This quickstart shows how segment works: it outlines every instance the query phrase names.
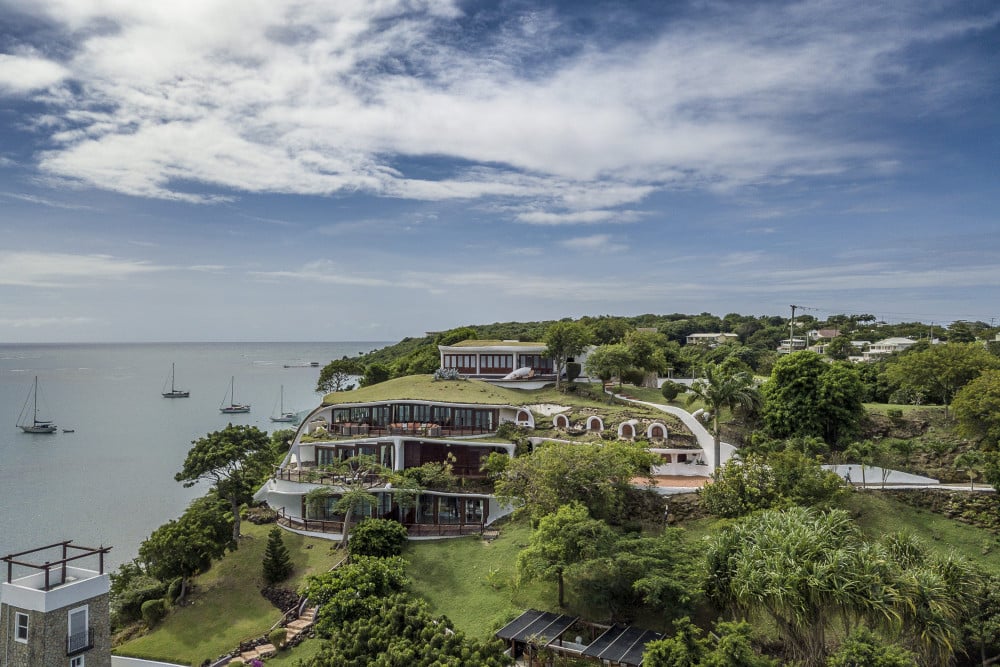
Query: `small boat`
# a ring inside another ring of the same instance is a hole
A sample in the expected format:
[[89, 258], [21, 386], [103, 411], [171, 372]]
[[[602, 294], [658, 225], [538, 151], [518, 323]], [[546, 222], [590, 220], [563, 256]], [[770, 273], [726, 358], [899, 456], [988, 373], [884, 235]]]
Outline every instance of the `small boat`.
[[[24, 433], [41, 434], [50, 434], [57, 432], [57, 427], [55, 423], [51, 421], [38, 419], [38, 379], [35, 375], [33, 390], [29, 392], [16, 424]], [[29, 401], [32, 403], [31, 419], [27, 420], [27, 410]]]
[[[221, 413], [225, 414], [248, 413], [250, 412], [250, 404], [240, 404], [235, 401], [235, 391], [234, 376], [231, 380], [231, 387], [219, 408]], [[228, 406], [226, 403], [226, 398], [230, 399]]]
[[295, 412], [288, 412], [284, 411], [283, 402], [283, 386], [282, 384], [280, 394], [280, 407], [277, 416], [273, 415], [269, 418], [271, 422], [296, 423], [300, 420], [298, 416]]
[[161, 392], [164, 398], [186, 398], [190, 396], [190, 392], [188, 391], [177, 389], [174, 382], [175, 378], [175, 365], [172, 362], [170, 378], [170, 390]]
[[69, 428], [63, 428], [62, 431], [64, 433], [74, 433], [75, 431], [75, 429]]

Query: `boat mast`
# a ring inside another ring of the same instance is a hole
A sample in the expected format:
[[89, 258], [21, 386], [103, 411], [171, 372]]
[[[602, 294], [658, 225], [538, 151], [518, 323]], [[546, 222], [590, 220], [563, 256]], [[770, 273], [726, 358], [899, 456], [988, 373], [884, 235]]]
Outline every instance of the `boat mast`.
[[175, 393], [175, 363], [172, 363], [171, 382], [171, 394]]
[[37, 396], [38, 378], [36, 374], [34, 384], [34, 390], [33, 413], [33, 425], [37, 425], [38, 422], [37, 417]]

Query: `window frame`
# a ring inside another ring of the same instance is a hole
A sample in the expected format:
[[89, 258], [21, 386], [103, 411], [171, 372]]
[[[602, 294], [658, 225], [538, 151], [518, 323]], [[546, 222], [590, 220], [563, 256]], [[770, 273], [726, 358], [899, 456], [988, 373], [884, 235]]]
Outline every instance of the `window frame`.
[[15, 641], [22, 643], [28, 643], [29, 639], [30, 625], [30, 617], [26, 612], [15, 611]]

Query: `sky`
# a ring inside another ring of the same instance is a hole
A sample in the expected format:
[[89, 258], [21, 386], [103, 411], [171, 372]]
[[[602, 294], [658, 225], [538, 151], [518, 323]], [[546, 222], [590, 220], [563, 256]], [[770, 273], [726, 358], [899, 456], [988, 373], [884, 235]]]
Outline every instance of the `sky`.
[[466, 324], [641, 313], [790, 314], [870, 313], [888, 322], [1000, 321], [1000, 8], [995, 1], [764, 0], [477, 2], [405, 0], [0, 0], [0, 342], [393, 340]]

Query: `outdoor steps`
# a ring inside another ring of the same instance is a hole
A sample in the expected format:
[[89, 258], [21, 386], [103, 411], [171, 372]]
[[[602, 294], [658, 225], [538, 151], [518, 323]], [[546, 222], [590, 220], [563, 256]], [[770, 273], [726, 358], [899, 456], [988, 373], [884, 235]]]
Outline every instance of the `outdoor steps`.
[[248, 664], [255, 659], [265, 659], [276, 654], [277, 650], [275, 646], [271, 644], [265, 644], [257, 647], [252, 651], [242, 652], [240, 656], [244, 662]]
[[318, 607], [313, 607], [304, 610], [297, 620], [289, 622], [286, 626], [287, 632], [286, 641], [290, 641], [294, 637], [300, 634], [313, 625]]

